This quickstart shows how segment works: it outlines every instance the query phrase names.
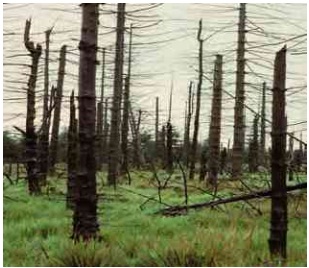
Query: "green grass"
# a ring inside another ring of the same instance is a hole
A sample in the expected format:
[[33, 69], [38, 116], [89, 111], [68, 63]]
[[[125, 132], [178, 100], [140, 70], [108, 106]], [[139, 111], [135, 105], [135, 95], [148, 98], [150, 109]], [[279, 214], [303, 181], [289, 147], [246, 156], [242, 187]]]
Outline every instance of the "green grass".
[[[222, 207], [224, 211], [216, 209], [205, 209], [197, 211], [190, 211], [188, 215], [171, 218], [157, 215], [153, 213], [164, 206], [153, 201], [148, 202], [141, 211], [140, 206], [146, 199], [127, 191], [126, 189], [156, 198], [157, 189], [151, 185], [152, 175], [147, 172], [136, 172], [132, 174], [134, 184], [130, 187], [124, 183], [115, 191], [99, 185], [100, 192], [106, 194], [106, 199], [99, 202], [99, 220], [103, 241], [74, 245], [70, 239], [71, 231], [71, 212], [65, 209], [65, 197], [58, 193], [65, 191], [65, 182], [50, 178], [50, 184], [56, 187], [56, 193], [46, 196], [28, 197], [26, 185], [22, 181], [17, 185], [5, 185], [4, 196], [4, 266], [160, 266], [280, 266], [280, 263], [271, 262], [269, 257], [267, 240], [269, 236], [269, 201], [256, 201], [252, 203], [263, 211], [263, 216], [258, 216], [248, 212], [249, 206], [242, 209], [240, 204], [232, 204]], [[285, 265], [292, 266], [306, 266], [306, 196], [303, 196], [296, 211], [297, 202], [295, 198], [289, 200], [288, 261]], [[168, 189], [162, 192], [162, 201], [171, 204], [179, 204], [184, 201], [180, 179], [173, 179], [169, 185]], [[188, 202], [192, 203], [211, 199], [212, 197], [190, 187]], [[238, 181], [220, 185], [220, 194], [228, 196]], [[203, 188], [202, 184], [189, 182]], [[99, 175], [105, 179], [105, 174]]]

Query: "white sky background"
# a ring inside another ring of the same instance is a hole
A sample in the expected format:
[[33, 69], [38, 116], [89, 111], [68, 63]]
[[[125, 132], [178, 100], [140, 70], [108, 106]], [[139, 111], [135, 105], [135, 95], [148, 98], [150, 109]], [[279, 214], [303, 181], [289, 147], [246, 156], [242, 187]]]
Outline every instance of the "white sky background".
[[[126, 23], [127, 28], [132, 22], [137, 28], [161, 21], [157, 26], [133, 30], [133, 56], [131, 96], [134, 109], [141, 108], [144, 112], [142, 124], [144, 129], [154, 132], [154, 119], [155, 97], [160, 96], [160, 121], [162, 125], [167, 120], [168, 102], [172, 76], [174, 83], [174, 89], [172, 115], [172, 122], [182, 134], [184, 122], [185, 102], [187, 98], [189, 80], [197, 84], [198, 75], [194, 69], [198, 69], [198, 44], [196, 37], [199, 18], [203, 19], [203, 29], [202, 36], [206, 37], [216, 31], [223, 29], [204, 44], [204, 71], [211, 80], [214, 59], [217, 53], [223, 54], [224, 67], [223, 88], [234, 95], [235, 89], [238, 8], [238, 4], [164, 4], [151, 10], [135, 13], [131, 11], [150, 6], [147, 4], [126, 4], [128, 15]], [[30, 68], [19, 64], [30, 64], [30, 59], [23, 44], [23, 36], [25, 20], [32, 17], [31, 40], [44, 46], [44, 31], [54, 26], [51, 42], [50, 85], [56, 85], [59, 51], [61, 46], [66, 44], [68, 48], [63, 104], [61, 120], [62, 127], [67, 125], [69, 117], [69, 107], [68, 98], [72, 89], [78, 92], [78, 71], [79, 53], [78, 48], [81, 20], [81, 10], [78, 4], [8, 4], [3, 7], [4, 12], [3, 35], [4, 58], [3, 77], [4, 93], [3, 128], [12, 131], [14, 124], [24, 129], [26, 109], [25, 89]], [[261, 92], [262, 81], [266, 81], [269, 88], [267, 96], [268, 100], [267, 117], [271, 120], [271, 92], [273, 72], [272, 67], [276, 51], [280, 49], [288, 39], [307, 33], [307, 4], [248, 4], [247, 6], [247, 47], [246, 86], [246, 104], [257, 111]], [[287, 110], [289, 131], [294, 131], [298, 138], [302, 131], [304, 142], [307, 136], [307, 57], [305, 53], [307, 49], [306, 36], [287, 42], [288, 49], [287, 60]], [[100, 7], [99, 47], [107, 47], [107, 69], [106, 96], [111, 96], [113, 82], [116, 4], [108, 4]], [[212, 84], [204, 78], [203, 83], [201, 121], [199, 138], [200, 142], [208, 137]], [[233, 136], [234, 100], [223, 92], [222, 135], [221, 141], [226, 145], [227, 140]], [[37, 125], [40, 124], [42, 107], [44, 52], [40, 61], [40, 74], [37, 86]], [[252, 113], [246, 109], [247, 134], [251, 133]], [[97, 65], [97, 93], [100, 93], [101, 69], [102, 65]], [[98, 53], [98, 60], [101, 61], [102, 55]], [[128, 33], [125, 40], [128, 44]], [[300, 122], [306, 122], [301, 124], [291, 125]]]

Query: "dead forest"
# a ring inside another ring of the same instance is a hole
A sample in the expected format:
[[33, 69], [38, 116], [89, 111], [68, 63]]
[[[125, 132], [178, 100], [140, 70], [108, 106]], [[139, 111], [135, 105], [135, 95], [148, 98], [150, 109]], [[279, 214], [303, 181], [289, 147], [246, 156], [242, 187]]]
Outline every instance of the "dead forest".
[[[300, 13], [306, 4], [255, 4], [251, 3], [211, 4], [177, 4], [85, 3], [80, 5], [66, 4], [3, 4], [4, 21], [3, 40], [3, 172], [4, 266], [276, 266], [306, 266], [307, 182], [306, 52], [306, 13]], [[27, 19], [22, 20], [18, 12], [22, 12]]]

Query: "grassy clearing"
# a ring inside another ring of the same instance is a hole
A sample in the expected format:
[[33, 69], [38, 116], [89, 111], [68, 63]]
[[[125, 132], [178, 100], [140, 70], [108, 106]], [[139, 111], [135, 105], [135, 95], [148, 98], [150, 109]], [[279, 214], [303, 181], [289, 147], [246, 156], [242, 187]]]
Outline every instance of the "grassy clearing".
[[[151, 174], [146, 172], [132, 173], [134, 184], [128, 187], [125, 182], [115, 191], [100, 184], [98, 188], [104, 195], [104, 199], [99, 202], [99, 215], [103, 240], [86, 245], [80, 244], [74, 245], [69, 238], [71, 234], [71, 212], [65, 209], [65, 198], [60, 193], [65, 191], [65, 182], [51, 179], [51, 183], [57, 191], [49, 196], [28, 197], [26, 185], [22, 182], [17, 185], [5, 185], [4, 196], [4, 262], [5, 266], [162, 266], [280, 266], [280, 263], [270, 263], [267, 240], [269, 235], [269, 201], [256, 201], [252, 203], [264, 212], [262, 216], [256, 216], [247, 204], [233, 204], [222, 206], [223, 211], [216, 209], [206, 209], [198, 211], [190, 211], [189, 215], [172, 218], [162, 217], [153, 213], [163, 206], [151, 200], [140, 209], [140, 206], [146, 199], [126, 190], [128, 189], [145, 195], [157, 197], [157, 191], [152, 183]], [[306, 194], [300, 198], [289, 199], [288, 261], [287, 266], [306, 266]], [[162, 201], [170, 204], [179, 204], [183, 202], [183, 197], [181, 181], [176, 175], [168, 188], [162, 192]], [[192, 186], [189, 190], [189, 202], [192, 203], [213, 198]], [[228, 182], [220, 186], [220, 194], [227, 196], [241, 185], [237, 182]], [[104, 180], [106, 175], [101, 173], [98, 177], [99, 184]], [[200, 183], [195, 183], [195, 187], [203, 187]]]

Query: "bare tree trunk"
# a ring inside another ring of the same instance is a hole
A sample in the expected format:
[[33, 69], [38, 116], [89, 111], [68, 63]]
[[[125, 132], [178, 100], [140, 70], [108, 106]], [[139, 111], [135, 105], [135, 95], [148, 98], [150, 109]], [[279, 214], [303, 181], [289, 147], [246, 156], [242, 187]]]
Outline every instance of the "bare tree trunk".
[[103, 135], [102, 139], [103, 139], [102, 143], [103, 159], [103, 163], [106, 163], [107, 161], [106, 157], [107, 159], [108, 145], [109, 127], [108, 118], [107, 120], [108, 112], [108, 98], [105, 99], [104, 111], [103, 124], [104, 124], [103, 131]]
[[26, 48], [30, 53], [32, 61], [31, 66], [31, 74], [29, 78], [27, 92], [27, 104], [26, 127], [26, 134], [25, 136], [26, 140], [25, 144], [26, 150], [25, 155], [26, 159], [26, 163], [28, 186], [28, 190], [31, 195], [38, 194], [40, 193], [39, 176], [37, 168], [37, 135], [35, 129], [34, 123], [35, 117], [35, 90], [37, 78], [39, 58], [40, 58], [42, 52], [42, 48], [40, 44], [37, 44], [35, 48], [33, 41], [30, 41], [30, 36], [31, 20], [27, 20], [26, 23], [24, 37], [24, 43]]
[[287, 255], [286, 250], [287, 228], [287, 204], [286, 181], [286, 134], [285, 111], [285, 99], [286, 63], [286, 45], [276, 54], [274, 69], [273, 99], [272, 116], [272, 149], [271, 153], [272, 157], [271, 174], [272, 187], [271, 208], [271, 223], [269, 243], [269, 247], [272, 257], [286, 259]]
[[164, 125], [162, 126], [161, 135], [161, 142], [160, 140], [161, 146], [161, 155], [162, 167], [165, 168], [166, 160], [166, 129]]
[[166, 145], [167, 151], [167, 159], [166, 168], [169, 173], [172, 173], [173, 171], [173, 133], [172, 126], [170, 122], [168, 122], [166, 127], [167, 135], [167, 147]]
[[94, 146], [95, 142], [96, 97], [96, 92], [95, 88], [96, 78], [96, 58], [97, 44], [98, 22], [98, 4], [82, 4], [82, 19], [81, 40], [79, 45], [80, 55], [79, 80], [79, 168], [77, 176], [77, 195], [75, 199], [75, 206], [73, 218], [73, 239], [78, 242], [81, 238], [84, 242], [98, 237], [99, 226], [97, 218], [97, 203], [96, 180], [96, 171], [95, 150]]
[[61, 106], [63, 91], [63, 86], [65, 71], [66, 51], [66, 47], [65, 45], [61, 47], [60, 56], [57, 85], [55, 101], [55, 106], [54, 113], [52, 130], [50, 146], [50, 171], [53, 172], [57, 161], [58, 145], [58, 139], [60, 123], [61, 113]]
[[102, 169], [103, 157], [104, 152], [103, 151], [103, 111], [104, 91], [105, 69], [105, 48], [103, 48], [102, 65], [101, 89], [100, 101], [98, 102], [97, 107], [97, 127], [96, 131], [97, 149], [97, 169], [100, 170]]
[[262, 99], [261, 116], [261, 120], [260, 139], [260, 159], [259, 164], [263, 165], [264, 166], [266, 165], [265, 156], [265, 148], [266, 124], [266, 84], [264, 81], [262, 91]]
[[194, 179], [195, 170], [195, 166], [197, 150], [198, 138], [199, 122], [200, 112], [201, 98], [201, 94], [203, 75], [203, 39], [201, 39], [202, 25], [202, 20], [200, 20], [199, 23], [199, 28], [198, 32], [197, 39], [199, 42], [199, 79], [197, 87], [196, 100], [196, 111], [194, 124], [194, 128], [192, 144], [190, 155], [190, 167], [189, 178], [190, 180]]
[[222, 55], [217, 55], [216, 58], [214, 71], [213, 92], [211, 116], [211, 119], [209, 133], [209, 172], [208, 181], [211, 185], [216, 186], [217, 182], [220, 164], [220, 147], [221, 125], [221, 121], [222, 99]]
[[137, 121], [136, 123], [133, 112], [131, 106], [130, 107], [130, 113], [131, 125], [133, 140], [133, 149], [134, 147], [133, 154], [133, 163], [136, 168], [139, 169], [143, 166], [145, 162], [144, 157], [142, 153], [141, 143], [140, 130], [140, 125], [142, 112], [140, 109]]
[[49, 142], [49, 129], [50, 125], [48, 124], [49, 98], [49, 48], [51, 29], [50, 29], [45, 32], [46, 47], [45, 52], [45, 56], [44, 79], [44, 88], [43, 107], [42, 130], [41, 134], [39, 138], [40, 165], [40, 180], [43, 186], [44, 184], [45, 186], [47, 177], [48, 167]]
[[76, 110], [74, 102], [74, 92], [73, 90], [70, 99], [70, 117], [68, 133], [68, 149], [67, 153], [68, 165], [68, 169], [67, 192], [67, 198], [66, 202], [67, 208], [74, 209], [76, 194], [76, 183], [77, 165], [78, 155], [77, 151], [78, 149], [77, 142], [78, 144], [77, 133], [77, 121], [75, 113], [76, 113], [75, 109]]
[[234, 132], [232, 166], [232, 176], [235, 178], [239, 177], [242, 173], [243, 154], [244, 150], [245, 132], [245, 118], [244, 113], [245, 91], [244, 87], [245, 67], [245, 24], [246, 4], [241, 3], [239, 12], [238, 37], [237, 60], [236, 92], [235, 97], [234, 120]]
[[115, 68], [114, 79], [114, 86], [113, 103], [111, 111], [111, 125], [109, 151], [108, 171], [108, 175], [107, 179], [109, 185], [114, 185], [116, 188], [116, 181], [118, 174], [118, 170], [120, 158], [120, 150], [119, 146], [120, 138], [120, 133], [121, 109], [122, 89], [123, 81], [122, 77], [123, 73], [123, 65], [124, 43], [125, 19], [125, 3], [119, 3], [117, 13], [116, 46]]
[[156, 108], [155, 112], [156, 116], [155, 121], [155, 146], [156, 160], [158, 160], [160, 155], [160, 151], [159, 136], [159, 97], [156, 97]]
[[257, 113], [254, 118], [253, 125], [253, 130], [252, 128], [253, 135], [252, 139], [249, 143], [249, 154], [248, 158], [249, 162], [249, 171], [252, 173], [254, 173], [258, 171], [258, 161], [259, 157], [258, 150], [259, 149], [258, 142], [258, 126], [259, 116]]
[[128, 71], [127, 75], [125, 79], [124, 93], [123, 110], [123, 116], [122, 125], [121, 138], [122, 160], [121, 170], [122, 174], [126, 174], [128, 169], [128, 144], [129, 122], [129, 111], [130, 93], [130, 89], [131, 67], [132, 45], [132, 25], [131, 23], [130, 30], [129, 46], [128, 65]]
[[192, 97], [193, 92], [192, 91], [193, 82], [191, 81], [190, 80], [189, 89], [188, 102], [188, 106], [186, 124], [185, 130], [184, 147], [184, 160], [186, 164], [186, 167], [188, 167], [189, 163], [190, 143], [190, 134], [191, 120], [193, 108], [192, 101], [193, 98]]
[[289, 177], [289, 181], [293, 181], [294, 177], [293, 179], [294, 163], [294, 152], [293, 145], [294, 145], [293, 141], [294, 141], [292, 137], [293, 136], [294, 136], [294, 134], [292, 131], [292, 136], [290, 136], [289, 137], [289, 148], [288, 163], [289, 163], [288, 167]]

